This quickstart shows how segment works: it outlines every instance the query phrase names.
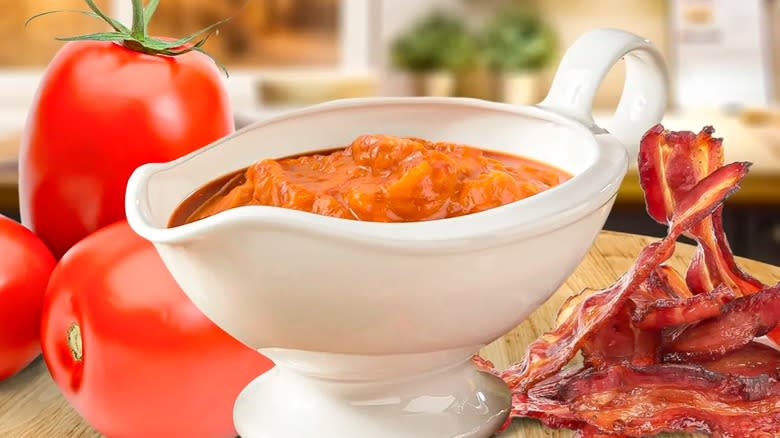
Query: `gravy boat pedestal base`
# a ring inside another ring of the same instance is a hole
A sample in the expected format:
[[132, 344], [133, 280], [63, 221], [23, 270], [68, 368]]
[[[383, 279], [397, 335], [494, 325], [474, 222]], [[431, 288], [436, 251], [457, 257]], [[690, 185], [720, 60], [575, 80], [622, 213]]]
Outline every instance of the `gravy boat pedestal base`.
[[407, 437], [488, 438], [506, 421], [511, 405], [511, 396], [505, 383], [495, 376], [477, 370], [470, 359], [476, 349], [461, 349], [435, 353], [386, 356], [341, 355], [276, 349], [259, 351], [276, 361], [277, 367], [256, 379], [240, 395], [235, 405], [234, 418], [236, 429], [242, 438], [279, 438], [313, 436], [352, 438], [403, 438]]

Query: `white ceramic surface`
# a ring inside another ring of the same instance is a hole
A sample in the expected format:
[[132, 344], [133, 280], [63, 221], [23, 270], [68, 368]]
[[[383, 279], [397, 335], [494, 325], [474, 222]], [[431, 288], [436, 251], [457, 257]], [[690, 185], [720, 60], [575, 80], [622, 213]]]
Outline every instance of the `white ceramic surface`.
[[[582, 260], [608, 215], [627, 167], [629, 154], [644, 131], [660, 119], [667, 100], [663, 61], [650, 43], [634, 35], [613, 29], [598, 29], [583, 36], [566, 55], [548, 98], [540, 106], [521, 107], [468, 99], [432, 98], [379, 98], [331, 102], [252, 125], [215, 144], [170, 163], [143, 166], [134, 173], [128, 186], [127, 211], [129, 222], [139, 234], [153, 242], [173, 276], [197, 306], [228, 333], [272, 358], [278, 367], [251, 384], [241, 395], [234, 410], [237, 429], [244, 438], [329, 437], [485, 437], [492, 434], [508, 413], [509, 397], [502, 383], [476, 371], [467, 360], [476, 350], [515, 327], [554, 292]], [[462, 143], [543, 160], [575, 174], [570, 181], [531, 198], [474, 215], [429, 222], [398, 224], [357, 222], [272, 207], [241, 207], [171, 230], [164, 225], [177, 205], [188, 195], [208, 181], [267, 157], [279, 157], [344, 145], [364, 133], [380, 133]], [[595, 126], [589, 113], [594, 91], [613, 63], [624, 56], [628, 63], [627, 88], [610, 132]]]

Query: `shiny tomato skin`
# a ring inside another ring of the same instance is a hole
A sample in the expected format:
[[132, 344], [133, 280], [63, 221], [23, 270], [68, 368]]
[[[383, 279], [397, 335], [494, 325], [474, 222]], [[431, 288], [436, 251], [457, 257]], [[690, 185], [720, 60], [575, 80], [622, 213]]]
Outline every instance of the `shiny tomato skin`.
[[31, 232], [20, 224], [0, 215], [0, 381], [12, 376], [25, 367], [40, 354], [39, 329], [42, 306], [49, 277], [56, 263], [54, 258], [44, 243]]
[[132, 231], [124, 220], [104, 228], [78, 243], [62, 259], [53, 272], [45, 299], [41, 332], [44, 359], [54, 380], [67, 399], [80, 415], [98, 431], [110, 438], [227, 438], [236, 436], [231, 413], [239, 392], [255, 378], [273, 366], [268, 359], [229, 336], [201, 314], [176, 284], [152, 245]]
[[48, 66], [29, 114], [20, 154], [20, 203], [23, 223], [40, 236], [58, 259], [77, 242], [95, 230], [125, 218], [124, 201], [127, 180], [135, 168], [145, 163], [170, 161], [209, 144], [234, 131], [234, 123], [227, 94], [218, 69], [208, 57], [195, 51], [175, 57], [149, 55], [134, 51], [112, 42], [81, 41], [66, 43]]

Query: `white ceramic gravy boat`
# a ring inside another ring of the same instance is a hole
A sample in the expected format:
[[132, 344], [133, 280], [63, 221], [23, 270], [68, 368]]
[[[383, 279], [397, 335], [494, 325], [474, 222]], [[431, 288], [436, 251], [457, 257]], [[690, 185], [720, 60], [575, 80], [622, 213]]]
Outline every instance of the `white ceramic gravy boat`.
[[[153, 242], [173, 276], [197, 306], [229, 334], [273, 359], [278, 366], [252, 383], [237, 400], [235, 424], [243, 438], [328, 437], [350, 438], [443, 437], [485, 437], [494, 433], [508, 415], [510, 397], [502, 382], [477, 371], [468, 360], [473, 353], [518, 325], [562, 284], [584, 257], [607, 218], [632, 154], [645, 130], [660, 120], [666, 104], [666, 76], [662, 58], [649, 41], [616, 29], [600, 29], [585, 34], [567, 51], [547, 98], [537, 106], [521, 107], [470, 99], [444, 98], [377, 98], [330, 102], [252, 125], [212, 145], [170, 163], [142, 166], [130, 178], [126, 202], [128, 221], [137, 233]], [[280, 157], [349, 144], [357, 135], [379, 133], [461, 143], [541, 160], [573, 173], [574, 179], [539, 195], [478, 214], [430, 222], [396, 224], [357, 222], [273, 207], [242, 207], [169, 230], [165, 224], [179, 203], [205, 183], [266, 157]], [[625, 56], [626, 86], [612, 125], [604, 130], [594, 124], [590, 109], [595, 92], [608, 69]]]

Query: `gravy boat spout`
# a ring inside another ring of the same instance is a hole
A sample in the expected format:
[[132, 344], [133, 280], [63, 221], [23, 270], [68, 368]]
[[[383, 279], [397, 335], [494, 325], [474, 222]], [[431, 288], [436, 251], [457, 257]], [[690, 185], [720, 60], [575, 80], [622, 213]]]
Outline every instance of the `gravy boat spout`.
[[[509, 396], [502, 382], [476, 371], [468, 360], [473, 353], [518, 325], [562, 284], [584, 257], [607, 218], [628, 165], [629, 155], [620, 140], [633, 141], [660, 118], [665, 98], [660, 57], [649, 42], [628, 33], [607, 29], [586, 34], [567, 54], [550, 98], [538, 106], [520, 107], [470, 99], [442, 98], [381, 98], [338, 101], [320, 105], [252, 125], [208, 147], [170, 163], [143, 165], [130, 178], [127, 197], [127, 219], [136, 232], [153, 243], [176, 281], [202, 312], [235, 338], [271, 357], [279, 366], [250, 385], [240, 397], [235, 410], [236, 427], [244, 438], [313, 436], [340, 437], [489, 437], [508, 415]], [[543, 161], [573, 174], [573, 179], [530, 198], [472, 215], [434, 221], [410, 223], [375, 223], [341, 219], [274, 207], [249, 206], [232, 209], [186, 225], [169, 228], [167, 222], [180, 202], [205, 183], [266, 158], [277, 158], [346, 145], [367, 132], [465, 144]], [[627, 82], [639, 74], [654, 79], [626, 95], [642, 104], [620, 103], [620, 134], [613, 134], [576, 115], [589, 114], [589, 108], [573, 111], [570, 102], [590, 106], [588, 98], [565, 98], [568, 89], [560, 78], [595, 81], [592, 92], [611, 65], [625, 54], [629, 64]], [[585, 69], [583, 53], [600, 51], [610, 49], [606, 57], [590, 56], [592, 75], [577, 79], [572, 71]]]

